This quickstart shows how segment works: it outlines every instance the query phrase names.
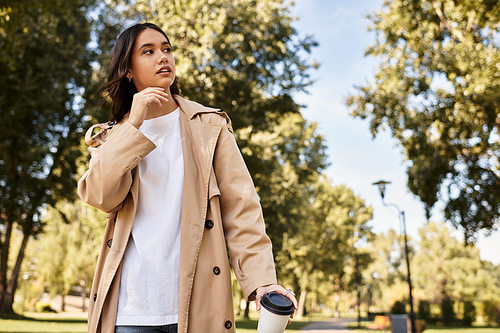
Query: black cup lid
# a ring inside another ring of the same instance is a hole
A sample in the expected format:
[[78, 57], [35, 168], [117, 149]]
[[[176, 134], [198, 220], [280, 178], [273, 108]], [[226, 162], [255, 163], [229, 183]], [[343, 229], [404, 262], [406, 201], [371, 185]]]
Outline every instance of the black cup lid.
[[292, 301], [287, 297], [278, 293], [274, 292], [269, 292], [262, 297], [261, 301], [261, 305], [267, 310], [272, 313], [279, 315], [291, 315], [294, 311], [294, 307]]

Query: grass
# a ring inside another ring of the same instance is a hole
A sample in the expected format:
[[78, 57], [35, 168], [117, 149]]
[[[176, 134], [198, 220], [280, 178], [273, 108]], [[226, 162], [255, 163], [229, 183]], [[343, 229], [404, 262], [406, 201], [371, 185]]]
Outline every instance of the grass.
[[[250, 332], [255, 333], [257, 328], [258, 320], [258, 314], [251, 314], [250, 319], [246, 319], [242, 317], [237, 316], [235, 319], [236, 323], [236, 333], [248, 333]], [[286, 332], [295, 332], [299, 330], [303, 327], [309, 324], [312, 320], [308, 318], [304, 318], [301, 320], [297, 320], [293, 319], [289, 325], [287, 325]]]
[[28, 316], [17, 319], [0, 319], [0, 332], [33, 333], [87, 333], [87, 317], [77, 314], [73, 316], [57, 314], [26, 314]]
[[[25, 317], [17, 316], [16, 319], [0, 319], [0, 332], [3, 333], [9, 332], [24, 333], [87, 333], [87, 318], [86, 314], [42, 314], [28, 313]], [[255, 333], [258, 322], [258, 314], [252, 314], [250, 319], [246, 319], [242, 317], [236, 317], [236, 323], [237, 333]], [[293, 320], [287, 327], [286, 332], [295, 332], [312, 321], [308, 317], [301, 320]]]
[[[500, 333], [500, 327], [446, 327], [435, 325], [426, 325], [427, 328], [425, 329], [424, 333], [450, 333], [454, 332], [473, 333]], [[353, 322], [348, 324], [348, 328], [354, 332], [363, 332], [365, 333], [371, 331], [364, 327], [371, 321], [361, 321], [359, 329], [357, 322]], [[390, 330], [379, 330], [375, 331], [370, 332], [385, 333], [390, 333]]]
[[424, 332], [429, 333], [438, 333], [453, 332], [474, 333], [498, 333], [500, 332], [500, 328], [486, 327], [479, 328], [477, 327], [457, 327], [449, 328], [433, 326], [428, 327]]
[[[8, 332], [25, 333], [87, 333], [87, 318], [86, 314], [39, 314], [29, 313], [24, 317], [18, 316], [14, 319], [0, 319], [0, 333]], [[424, 333], [450, 333], [454, 332], [471, 333], [500, 333], [500, 328], [492, 327], [473, 327], [469, 328], [463, 327], [444, 327], [433, 325], [428, 325]], [[255, 333], [258, 321], [258, 313], [251, 313], [250, 320], [237, 316], [236, 323], [237, 333]], [[323, 315], [316, 315], [310, 318], [304, 318], [301, 320], [292, 320], [291, 324], [287, 326], [286, 332], [296, 332], [313, 321], [320, 321], [331, 317]], [[370, 321], [363, 320], [359, 329], [356, 322], [349, 323], [348, 328], [354, 332], [369, 332], [365, 327]], [[384, 333], [389, 333], [391, 330], [380, 330], [371, 332]]]

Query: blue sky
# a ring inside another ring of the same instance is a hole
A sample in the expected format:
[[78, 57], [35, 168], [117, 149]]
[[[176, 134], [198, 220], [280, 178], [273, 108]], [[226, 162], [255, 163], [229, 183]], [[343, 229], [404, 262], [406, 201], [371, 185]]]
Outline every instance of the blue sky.
[[[368, 21], [365, 17], [367, 13], [381, 7], [383, 0], [295, 0], [293, 12], [299, 19], [294, 25], [301, 36], [312, 34], [320, 45], [312, 52], [311, 59], [319, 62], [322, 66], [312, 74], [316, 82], [308, 90], [310, 94], [297, 93], [294, 97], [298, 103], [308, 106], [302, 111], [305, 118], [318, 123], [321, 133], [325, 136], [331, 165], [326, 172], [334, 184], [345, 184], [374, 208], [374, 218], [370, 223], [374, 232], [384, 232], [391, 228], [399, 231], [396, 212], [382, 206], [378, 190], [372, 183], [381, 179], [392, 181], [386, 192], [386, 202], [395, 204], [405, 211], [408, 235], [418, 239], [418, 230], [426, 221], [423, 205], [406, 187], [407, 179], [401, 150], [388, 131], [379, 133], [376, 138], [372, 139], [368, 121], [352, 118], [344, 102], [347, 95], [355, 91], [354, 86], [363, 84], [374, 77], [376, 63], [374, 59], [364, 57], [364, 51], [374, 40], [374, 35], [367, 32]], [[496, 231], [490, 237], [480, 236], [477, 244], [482, 259], [491, 261], [496, 264], [500, 263], [500, 258], [497, 254], [500, 247], [500, 232]], [[433, 209], [431, 220], [438, 222], [443, 220], [441, 210], [437, 207]], [[461, 231], [455, 231], [456, 238], [462, 238]]]

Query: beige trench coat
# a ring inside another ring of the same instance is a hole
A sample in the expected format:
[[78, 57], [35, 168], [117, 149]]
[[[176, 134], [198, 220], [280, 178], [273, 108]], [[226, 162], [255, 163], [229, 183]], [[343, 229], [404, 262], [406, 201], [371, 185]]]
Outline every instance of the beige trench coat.
[[[181, 109], [180, 116], [181, 137], [185, 171], [182, 206], [178, 332], [200, 333], [235, 332], [234, 318], [228, 249], [233, 268], [247, 300], [254, 300], [256, 287], [277, 283], [270, 241], [266, 234], [261, 207], [250, 176], [235, 141], [229, 119], [223, 112], [174, 96]], [[155, 145], [129, 122], [124, 120], [114, 126], [100, 125], [101, 131], [92, 137], [92, 128], [86, 133], [86, 142], [90, 145], [91, 157], [89, 169], [78, 182], [78, 192], [85, 202], [107, 213], [108, 221], [97, 265], [91, 293], [88, 333], [114, 332], [122, 261], [129, 237], [136, 209], [139, 181], [136, 172], [138, 163], [154, 149]]]

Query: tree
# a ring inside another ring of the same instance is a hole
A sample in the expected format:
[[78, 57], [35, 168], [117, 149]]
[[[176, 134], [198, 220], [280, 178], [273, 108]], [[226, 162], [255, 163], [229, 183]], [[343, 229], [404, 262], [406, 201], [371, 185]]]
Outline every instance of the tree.
[[441, 319], [443, 323], [447, 326], [450, 326], [455, 320], [454, 301], [450, 298], [446, 296], [441, 300]]
[[[368, 243], [371, 254], [374, 260], [363, 272], [363, 279], [366, 284], [370, 286], [370, 292], [374, 301], [372, 305], [375, 307], [375, 312], [389, 312], [392, 304], [402, 300], [402, 295], [407, 295], [408, 287], [406, 279], [406, 271], [404, 247], [404, 239], [402, 235], [398, 235], [392, 228], [385, 233], [375, 234], [370, 237]], [[414, 251], [411, 239], [408, 239], [409, 253], [410, 257], [414, 257]]]
[[[2, 119], [0, 126], [0, 222], [2, 226], [0, 270], [0, 313], [12, 312], [12, 304], [21, 265], [29, 238], [41, 232], [43, 228], [40, 217], [45, 207], [64, 197], [70, 198], [74, 195], [75, 181], [75, 161], [79, 154], [78, 144], [82, 134], [83, 101], [80, 96], [92, 73], [90, 65], [92, 58], [87, 46], [90, 40], [91, 23], [87, 19], [86, 13], [94, 4], [94, 0], [30, 0], [4, 2], [0, 7], [0, 70], [2, 77], [0, 84], [0, 115]], [[12, 232], [16, 227], [23, 231], [23, 240], [14, 266], [9, 268], [8, 262]]]
[[[276, 116], [270, 124], [274, 125], [269, 130], [253, 133], [252, 127], [243, 128], [236, 132], [236, 136], [239, 141], [246, 142], [246, 146], [241, 150], [243, 154], [250, 157], [255, 163], [254, 167], [259, 171], [254, 178], [262, 206], [266, 223], [266, 230], [273, 243], [273, 250], [277, 263], [278, 276], [294, 287], [298, 286], [297, 278], [293, 273], [294, 268], [287, 264], [282, 257], [288, 247], [290, 242], [295, 243], [295, 238], [300, 237], [304, 232], [305, 225], [315, 228], [312, 224], [317, 222], [310, 219], [314, 198], [315, 188], [319, 178], [314, 166], [321, 165], [324, 155], [323, 138], [316, 133], [316, 124], [305, 121], [299, 113], [289, 113], [281, 116]], [[295, 276], [289, 280], [285, 277]]]
[[64, 311], [64, 298], [70, 291], [76, 287], [81, 290], [82, 300], [82, 309], [85, 310], [85, 297], [90, 291], [96, 263], [107, 219], [103, 213], [94, 208], [88, 207], [80, 199], [72, 203], [61, 200], [53, 207], [48, 208], [47, 212], [43, 218], [44, 226], [44, 233], [28, 246], [26, 260], [32, 267], [24, 267], [27, 273], [36, 269], [38, 279], [42, 281], [46, 289], [52, 295], [62, 295], [62, 311]]
[[311, 83], [308, 71], [318, 65], [309, 63], [302, 57], [302, 52], [308, 53], [317, 44], [311, 37], [299, 38], [297, 32], [292, 26], [293, 19], [290, 12], [290, 4], [282, 0], [213, 0], [209, 2], [202, 0], [190, 0], [188, 5], [180, 1], [152, 0], [138, 0], [135, 7], [137, 11], [159, 24], [169, 36], [173, 44], [177, 72], [181, 80], [182, 95], [206, 105], [213, 105], [226, 111], [230, 114], [235, 129], [251, 126], [256, 130], [269, 128], [268, 115], [273, 113], [298, 112], [298, 107], [289, 96], [292, 92], [302, 90]]
[[464, 302], [464, 305], [463, 324], [467, 326], [472, 326], [472, 324], [476, 319], [476, 309], [472, 301], [466, 301], [468, 302]]
[[478, 295], [477, 300], [485, 302], [486, 301], [490, 301], [495, 303], [500, 304], [500, 264], [495, 265], [488, 261], [482, 261], [481, 270], [477, 273], [483, 277], [483, 283], [478, 291]]
[[479, 231], [490, 231], [499, 227], [500, 205], [499, 141], [498, 136], [500, 121], [498, 100], [500, 96], [500, 53], [497, 38], [499, 30], [500, 10], [497, 2], [484, 0], [460, 0], [452, 1], [430, 0], [386, 0], [382, 9], [369, 16], [372, 23], [370, 30], [376, 33], [376, 43], [367, 49], [366, 54], [378, 58], [380, 62], [374, 81], [358, 88], [356, 93], [348, 97], [346, 102], [355, 117], [369, 118], [371, 132], [375, 136], [381, 128], [389, 127], [394, 137], [402, 146], [405, 157], [408, 161], [408, 187], [425, 205], [428, 217], [433, 206], [439, 200], [445, 202], [444, 217], [458, 228], [462, 227], [467, 243], [474, 242]]
[[362, 283], [357, 274], [367, 266], [371, 258], [364, 250], [364, 243], [371, 232], [367, 224], [372, 217], [372, 207], [366, 207], [362, 199], [354, 195], [351, 189], [344, 186], [333, 186], [327, 177], [323, 176], [317, 180], [313, 192], [313, 196], [304, 198], [311, 205], [300, 209], [307, 208], [301, 230], [294, 234], [285, 234], [283, 238], [283, 246], [276, 256], [276, 261], [283, 264], [278, 267], [278, 272], [283, 278], [284, 282], [294, 287], [301, 292], [298, 314], [299, 318], [303, 312], [307, 293], [311, 293], [316, 296], [318, 301], [325, 302], [332, 293], [344, 289], [348, 290], [350, 285]]
[[241, 150], [243, 155], [249, 160], [249, 168], [254, 171], [253, 177], [260, 199], [266, 223], [267, 232], [273, 242], [273, 250], [275, 255], [281, 251], [285, 237], [292, 237], [303, 232], [304, 223], [308, 220], [308, 214], [314, 199], [314, 187], [319, 175], [318, 171], [324, 167], [325, 151], [323, 137], [317, 133], [316, 124], [305, 121], [299, 113], [289, 113], [282, 116], [277, 115], [268, 121], [270, 128], [265, 131], [254, 131], [251, 125], [236, 132], [237, 141], [246, 143]]
[[430, 222], [419, 230], [419, 234], [421, 239], [419, 252], [415, 256], [412, 262], [415, 275], [413, 279], [417, 288], [423, 291], [423, 293], [430, 302], [436, 304], [441, 304], [445, 298], [455, 301], [474, 301], [478, 295], [478, 292], [482, 287], [486, 281], [484, 276], [481, 272], [481, 262], [478, 249], [472, 246], [465, 246], [451, 235], [450, 231], [444, 223], [439, 224]]

